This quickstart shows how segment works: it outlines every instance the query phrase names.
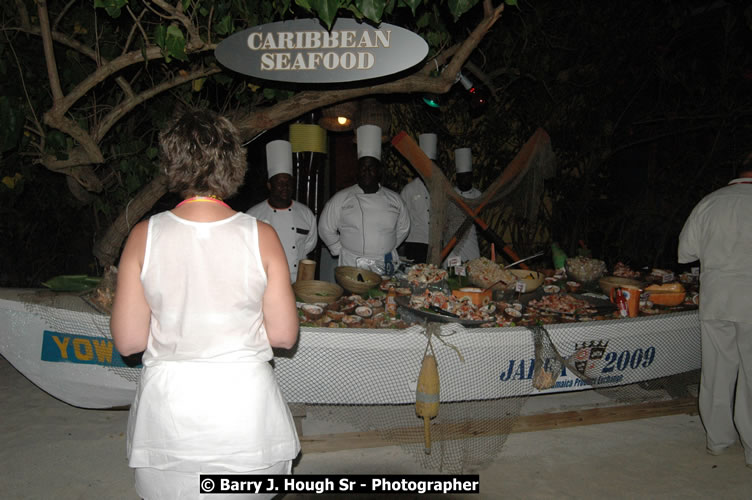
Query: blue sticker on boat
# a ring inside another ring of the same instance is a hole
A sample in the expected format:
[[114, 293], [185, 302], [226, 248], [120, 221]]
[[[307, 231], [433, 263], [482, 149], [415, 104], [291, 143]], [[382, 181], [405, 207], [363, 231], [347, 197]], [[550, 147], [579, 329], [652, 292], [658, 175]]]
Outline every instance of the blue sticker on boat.
[[51, 362], [66, 362], [82, 364], [91, 364], [104, 366], [127, 367], [121, 356], [115, 348], [112, 339], [103, 337], [96, 337], [64, 333], [44, 330], [43, 335], [43, 340], [41, 356], [41, 360]]

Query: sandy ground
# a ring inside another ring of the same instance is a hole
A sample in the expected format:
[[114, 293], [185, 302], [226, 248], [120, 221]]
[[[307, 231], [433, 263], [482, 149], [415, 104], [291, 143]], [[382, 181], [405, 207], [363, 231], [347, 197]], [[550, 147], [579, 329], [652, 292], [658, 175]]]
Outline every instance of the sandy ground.
[[[698, 416], [679, 415], [631, 421], [510, 435], [499, 458], [480, 471], [481, 495], [434, 496], [423, 495], [419, 498], [460, 498], [581, 499], [621, 498], [752, 499], [752, 469], [746, 468], [742, 448], [738, 443], [721, 456], [713, 457], [704, 452], [704, 433]], [[132, 472], [127, 466], [125, 456], [126, 411], [89, 410], [72, 407], [48, 395], [29, 382], [4, 359], [0, 360], [0, 497], [11, 499], [136, 499]], [[305, 454], [295, 465], [294, 474], [418, 474], [426, 472], [396, 446], [358, 450]], [[284, 499], [308, 499], [313, 495], [289, 494]], [[378, 495], [357, 495], [366, 498], [386, 498]], [[415, 495], [400, 495], [404, 499], [419, 497]], [[323, 498], [343, 498], [333, 494]]]

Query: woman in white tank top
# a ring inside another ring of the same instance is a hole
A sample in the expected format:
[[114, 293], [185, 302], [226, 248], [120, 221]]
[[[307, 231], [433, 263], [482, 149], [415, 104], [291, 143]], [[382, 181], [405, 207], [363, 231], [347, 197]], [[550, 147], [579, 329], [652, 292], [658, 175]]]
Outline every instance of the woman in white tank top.
[[189, 110], [168, 125], [160, 135], [162, 158], [170, 189], [186, 198], [177, 207], [138, 224], [132, 231], [121, 256], [111, 329], [117, 350], [125, 356], [143, 352], [143, 370], [128, 422], [128, 463], [136, 471], [136, 492], [144, 499], [199, 498], [199, 473], [287, 474], [300, 447], [291, 416], [280, 392], [271, 367], [272, 347], [291, 348], [297, 340], [298, 321], [286, 258], [274, 228], [233, 210], [221, 200], [237, 192], [246, 171], [245, 153], [230, 121], [207, 110]]

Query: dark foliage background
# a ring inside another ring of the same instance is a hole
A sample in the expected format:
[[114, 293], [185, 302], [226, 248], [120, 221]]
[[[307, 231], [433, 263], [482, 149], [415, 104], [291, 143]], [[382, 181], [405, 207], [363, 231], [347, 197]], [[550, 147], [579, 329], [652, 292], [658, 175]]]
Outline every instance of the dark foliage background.
[[[453, 173], [453, 148], [473, 147], [477, 187], [484, 188], [494, 180], [538, 126], [547, 129], [558, 161], [556, 175], [546, 181], [539, 217], [532, 222], [518, 206], [501, 206], [483, 215], [523, 254], [548, 246], [553, 239], [559, 241], [567, 253], [574, 254], [581, 239], [595, 255], [611, 264], [621, 259], [635, 266], [675, 267], [676, 238], [689, 211], [701, 197], [732, 179], [737, 166], [752, 149], [752, 7], [741, 1], [644, 0], [629, 2], [594, 2], [585, 0], [521, 1], [518, 8], [508, 8], [471, 58], [466, 74], [492, 95], [484, 114], [473, 118], [462, 86], [455, 84], [438, 111], [426, 107], [418, 95], [382, 96], [391, 109], [393, 131], [406, 130], [412, 134], [431, 131], [439, 134], [440, 164], [450, 178]], [[0, 286], [34, 286], [56, 274], [100, 273], [90, 248], [136, 190], [154, 175], [155, 132], [177, 103], [190, 101], [222, 111], [249, 94], [223, 90], [208, 81], [201, 93], [191, 92], [190, 85], [154, 99], [119, 124], [107, 154], [118, 161], [104, 193], [87, 203], [72, 196], [64, 177], [31, 164], [21, 148], [1, 150], [0, 171]], [[28, 91], [33, 101], [49, 99], [40, 40], [9, 44], [0, 37], [0, 78], [3, 82], [2, 99], [24, 103]], [[398, 154], [387, 147], [384, 155], [389, 171], [386, 184], [399, 190], [413, 174]], [[91, 62], [67, 53], [61, 68], [64, 81], [73, 81], [90, 71]], [[263, 194], [256, 182], [233, 203], [243, 210]], [[472, 10], [458, 25], [447, 19], [445, 30], [464, 36], [475, 21]], [[49, 152], [64, 148], [52, 134], [46, 146]], [[26, 88], [19, 82], [17, 60], [39, 62], [21, 65]], [[117, 31], [117, 22], [103, 26], [104, 35]], [[172, 200], [164, 200], [155, 210], [168, 208]]]
[[[557, 175], [547, 181], [543, 211], [537, 222], [531, 222], [511, 207], [486, 215], [511, 241], [520, 254], [531, 253], [556, 239], [570, 256], [581, 249], [580, 240], [597, 256], [612, 265], [620, 259], [636, 267], [653, 266], [676, 268], [676, 244], [684, 220], [701, 197], [732, 179], [739, 164], [752, 149], [752, 8], [741, 2], [674, 2], [665, 0], [644, 2], [597, 2], [577, 1], [524, 3], [520, 11], [506, 11], [503, 26], [489, 36], [471, 60], [486, 76], [494, 95], [484, 116], [471, 118], [466, 93], [456, 84], [441, 112], [433, 112], [416, 100], [400, 106], [398, 125], [415, 134], [431, 131], [440, 134], [441, 165], [450, 177], [454, 171], [450, 152], [459, 147], [473, 147], [477, 186], [484, 188], [494, 180], [538, 125], [549, 131], [557, 158]], [[392, 166], [397, 177], [412, 175], [398, 160]]]

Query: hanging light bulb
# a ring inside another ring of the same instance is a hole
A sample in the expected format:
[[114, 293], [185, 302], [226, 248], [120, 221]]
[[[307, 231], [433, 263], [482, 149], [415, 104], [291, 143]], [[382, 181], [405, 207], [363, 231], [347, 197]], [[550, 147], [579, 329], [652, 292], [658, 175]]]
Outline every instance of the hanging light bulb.
[[327, 130], [334, 132], [341, 132], [348, 131], [353, 129], [353, 125], [359, 111], [359, 104], [355, 101], [346, 101], [322, 109], [319, 125]]

